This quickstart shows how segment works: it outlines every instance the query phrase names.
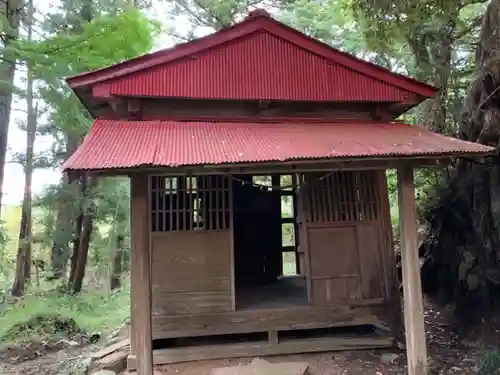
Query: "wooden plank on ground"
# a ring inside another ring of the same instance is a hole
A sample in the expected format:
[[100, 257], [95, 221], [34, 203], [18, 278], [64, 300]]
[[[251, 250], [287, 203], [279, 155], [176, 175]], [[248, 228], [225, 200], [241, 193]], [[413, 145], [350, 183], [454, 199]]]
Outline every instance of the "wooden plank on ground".
[[91, 354], [91, 359], [96, 360], [104, 357], [123, 348], [130, 346], [130, 339], [126, 339], [122, 340], [106, 347], [96, 352]]
[[[161, 349], [153, 351], [153, 360], [155, 365], [214, 359], [266, 356], [301, 353], [306, 353], [336, 351], [366, 349], [385, 348], [393, 346], [393, 339], [390, 337], [329, 337], [327, 338], [297, 339], [282, 341], [278, 344], [271, 344], [267, 341], [246, 343], [199, 346], [180, 348]], [[128, 369], [132, 370], [136, 368], [136, 356], [131, 354], [128, 358]]]
[[118, 374], [123, 372], [127, 367], [127, 359], [130, 353], [130, 348], [126, 347], [114, 352], [113, 352], [108, 355], [101, 358], [97, 360], [92, 364], [92, 368], [95, 368], [103, 370], [107, 370], [112, 371]]

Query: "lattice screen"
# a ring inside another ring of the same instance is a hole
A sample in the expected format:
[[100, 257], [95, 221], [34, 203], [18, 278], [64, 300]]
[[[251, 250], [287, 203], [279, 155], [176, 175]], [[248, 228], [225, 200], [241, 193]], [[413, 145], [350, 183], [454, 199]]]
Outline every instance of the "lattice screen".
[[304, 221], [314, 223], [348, 221], [369, 220], [375, 220], [380, 217], [378, 200], [379, 194], [377, 175], [378, 171], [340, 171], [335, 173], [313, 172], [300, 175], [300, 200], [304, 210]]
[[229, 202], [230, 190], [230, 181], [224, 176], [151, 176], [151, 230], [155, 232], [201, 230], [218, 230], [230, 228], [230, 206]]

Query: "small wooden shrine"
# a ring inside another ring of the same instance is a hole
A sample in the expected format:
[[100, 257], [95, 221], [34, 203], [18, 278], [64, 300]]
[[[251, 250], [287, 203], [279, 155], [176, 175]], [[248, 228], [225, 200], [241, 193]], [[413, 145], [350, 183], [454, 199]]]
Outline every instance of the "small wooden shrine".
[[69, 78], [68, 83], [96, 120], [82, 144], [63, 166], [66, 172], [131, 176], [132, 283], [131, 288], [131, 352], [128, 365], [142, 375], [151, 375], [154, 364], [213, 358], [268, 355], [389, 346], [402, 331], [401, 303], [397, 281], [385, 170], [397, 168], [403, 266], [405, 326], [410, 374], [426, 374], [426, 354], [419, 270], [413, 179], [413, 168], [442, 166], [453, 157], [481, 157], [491, 154], [492, 148], [436, 134], [419, 127], [395, 121], [402, 113], [435, 95], [435, 88], [342, 53], [287, 26], [258, 10], [236, 25], [200, 39], [105, 68]]

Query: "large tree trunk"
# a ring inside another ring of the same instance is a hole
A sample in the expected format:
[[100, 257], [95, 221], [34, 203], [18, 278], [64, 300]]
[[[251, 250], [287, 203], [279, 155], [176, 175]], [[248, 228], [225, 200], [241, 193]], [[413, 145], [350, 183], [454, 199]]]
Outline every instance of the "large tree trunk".
[[[65, 197], [64, 202], [58, 204], [55, 228], [55, 233], [53, 240], [51, 251], [51, 262], [52, 274], [50, 278], [52, 280], [64, 278], [66, 276], [68, 260], [70, 256], [69, 242], [73, 242], [73, 250], [72, 254], [75, 254], [75, 250], [78, 246], [81, 224], [76, 224], [76, 233], [73, 225], [75, 218], [75, 211], [72, 204], [67, 203], [67, 199], [75, 200], [80, 198], [81, 191], [77, 194], [73, 192], [68, 176], [64, 175], [61, 181], [61, 195], [66, 194], [71, 195], [71, 198]], [[68, 136], [67, 143], [66, 158], [69, 158], [77, 148], [79, 141], [73, 138]], [[73, 269], [73, 261], [70, 268]], [[76, 212], [79, 214], [81, 209]]]
[[60, 205], [57, 209], [56, 225], [51, 251], [51, 264], [52, 274], [49, 278], [49, 280], [58, 280], [66, 277], [67, 265], [69, 257], [69, 237], [68, 233], [72, 230], [71, 225], [69, 211], [69, 206]]
[[[26, 95], [27, 111], [26, 132], [27, 136], [26, 157], [24, 168], [25, 177], [19, 236], [17, 261], [22, 263], [16, 265], [16, 273], [12, 289], [12, 294], [17, 297], [24, 295], [24, 284], [31, 279], [32, 237], [32, 180], [34, 161], [34, 145], [37, 127], [37, 121], [38, 111], [34, 104], [34, 96], [33, 87], [34, 81], [32, 68], [28, 63], [27, 84]], [[33, 2], [29, 2], [28, 9], [28, 40], [31, 40], [32, 34]]]
[[83, 176], [80, 181], [81, 187], [81, 197], [82, 201], [79, 210], [75, 225], [75, 237], [73, 249], [73, 253], [71, 259], [71, 267], [68, 285], [68, 289], [70, 293], [79, 293], [81, 290], [85, 273], [93, 226], [93, 215], [92, 210], [88, 207], [89, 201], [88, 195], [91, 188], [94, 186], [95, 180], [87, 176]]
[[110, 289], [113, 290], [119, 289], [121, 286], [121, 279], [123, 271], [123, 259], [124, 245], [125, 239], [123, 233], [118, 233], [116, 237], [116, 246], [113, 258], [112, 267], [112, 272], [110, 282]]
[[80, 182], [81, 186], [81, 201], [79, 207], [78, 214], [75, 221], [74, 236], [73, 243], [73, 247], [71, 259], [70, 264], [69, 289], [71, 290], [71, 286], [74, 282], [79, 255], [79, 252], [81, 248], [82, 237], [83, 231], [83, 225], [85, 214], [85, 197], [87, 185], [86, 186], [86, 182], [83, 178]]
[[[500, 281], [500, 167], [497, 160], [491, 165], [482, 165], [464, 160], [460, 160], [447, 183], [438, 193], [435, 200], [429, 208], [425, 218], [428, 230], [422, 246], [426, 256], [422, 272], [423, 287], [425, 292], [439, 302], [454, 305], [458, 317], [467, 317], [461, 321], [465, 323], [474, 323], [473, 318], [480, 318], [498, 301]], [[470, 141], [499, 147], [500, 133], [500, 33], [500, 0], [491, 0], [485, 13], [476, 58], [476, 77], [469, 89], [463, 106], [462, 121], [460, 128], [460, 138]]]
[[86, 213], [83, 217], [82, 224], [82, 228], [80, 240], [78, 249], [77, 254], [75, 267], [74, 272], [72, 276], [70, 276], [70, 284], [69, 289], [70, 293], [75, 294], [81, 291], [85, 274], [89, 249], [91, 240], [91, 236], [93, 228], [93, 221], [91, 213]]
[[8, 132], [10, 120], [11, 108], [13, 93], [14, 76], [16, 63], [14, 55], [10, 49], [14, 41], [18, 38], [20, 21], [23, 10], [23, 0], [5, 0], [0, 2], [0, 14], [4, 17], [7, 22], [5, 36], [3, 37], [4, 41], [3, 50], [0, 62], [0, 218], [2, 205], [4, 176], [4, 167], [6, 162], [6, 158], [8, 141]]
[[426, 100], [419, 108], [417, 115], [419, 123], [425, 125], [430, 129], [437, 132], [446, 134], [446, 121], [449, 83], [451, 70], [454, 35], [459, 17], [459, 8], [447, 9], [446, 3], [443, 3], [443, 12], [446, 16], [447, 22], [435, 30], [431, 29], [426, 32], [413, 33], [409, 32], [407, 37], [408, 43], [411, 49], [417, 69], [416, 77], [421, 80], [429, 82], [439, 88], [437, 95], [433, 98]]

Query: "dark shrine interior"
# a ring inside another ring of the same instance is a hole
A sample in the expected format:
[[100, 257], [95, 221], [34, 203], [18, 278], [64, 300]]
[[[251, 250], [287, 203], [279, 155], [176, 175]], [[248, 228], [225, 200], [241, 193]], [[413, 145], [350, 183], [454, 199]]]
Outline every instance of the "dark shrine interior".
[[300, 268], [297, 255], [297, 234], [295, 230], [295, 207], [296, 202], [294, 190], [286, 187], [291, 186], [292, 176], [262, 176], [240, 175], [232, 178], [233, 203], [234, 271], [235, 277], [236, 309], [258, 309], [288, 307], [306, 305], [308, 300], [305, 278], [300, 275]]

